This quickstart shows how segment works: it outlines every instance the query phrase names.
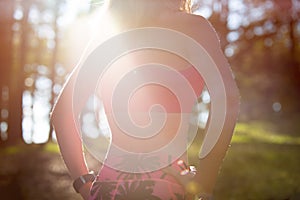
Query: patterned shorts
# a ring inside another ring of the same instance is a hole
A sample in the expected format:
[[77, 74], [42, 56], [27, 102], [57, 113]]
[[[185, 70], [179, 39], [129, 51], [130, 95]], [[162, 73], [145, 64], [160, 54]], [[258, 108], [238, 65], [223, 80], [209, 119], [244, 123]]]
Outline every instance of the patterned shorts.
[[182, 200], [186, 199], [186, 195], [184, 186], [180, 184], [176, 178], [163, 170], [159, 170], [151, 172], [145, 173], [131, 173], [119, 171], [115, 170], [104, 165], [102, 169], [94, 182], [90, 192], [90, 200]]

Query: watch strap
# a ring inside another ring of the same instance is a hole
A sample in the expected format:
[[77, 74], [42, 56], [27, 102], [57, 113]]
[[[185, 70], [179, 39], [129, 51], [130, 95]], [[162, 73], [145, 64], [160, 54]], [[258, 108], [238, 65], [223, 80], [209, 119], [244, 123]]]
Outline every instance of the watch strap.
[[80, 188], [84, 185], [89, 182], [93, 182], [95, 180], [95, 176], [96, 177], [94, 172], [92, 171], [87, 174], [82, 175], [78, 177], [78, 178], [74, 180], [73, 185], [74, 188], [77, 193], [79, 193]]

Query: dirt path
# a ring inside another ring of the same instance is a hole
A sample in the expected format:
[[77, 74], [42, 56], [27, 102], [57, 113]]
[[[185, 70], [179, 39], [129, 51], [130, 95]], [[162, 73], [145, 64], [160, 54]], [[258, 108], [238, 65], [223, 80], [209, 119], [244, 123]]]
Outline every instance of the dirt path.
[[[0, 199], [3, 200], [66, 200], [79, 200], [82, 198], [77, 194], [75, 193], [72, 187], [72, 181], [69, 175], [61, 157], [58, 153], [47, 152], [40, 146], [36, 147], [28, 146], [29, 147], [24, 147], [16, 152], [4, 153], [0, 153]], [[93, 160], [89, 162], [95, 163]]]

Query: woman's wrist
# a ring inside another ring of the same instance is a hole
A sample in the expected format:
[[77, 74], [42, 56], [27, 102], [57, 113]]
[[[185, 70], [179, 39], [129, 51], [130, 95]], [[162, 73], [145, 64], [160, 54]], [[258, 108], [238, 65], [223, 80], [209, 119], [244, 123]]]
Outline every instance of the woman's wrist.
[[81, 187], [86, 184], [90, 182], [93, 182], [95, 180], [95, 176], [96, 177], [94, 172], [92, 171], [86, 174], [84, 174], [75, 179], [73, 183], [73, 186], [76, 192], [78, 193]]
[[75, 179], [73, 183], [73, 186], [76, 192], [81, 194], [81, 195], [85, 200], [89, 199], [90, 193], [90, 189], [92, 185], [93, 181], [94, 183], [95, 177], [96, 177], [94, 172], [92, 170], [91, 172], [84, 174]]

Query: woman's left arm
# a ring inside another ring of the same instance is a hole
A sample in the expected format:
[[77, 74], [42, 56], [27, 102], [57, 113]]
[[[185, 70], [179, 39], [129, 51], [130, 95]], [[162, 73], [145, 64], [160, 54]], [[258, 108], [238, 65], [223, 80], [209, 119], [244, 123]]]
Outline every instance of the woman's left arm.
[[[51, 115], [51, 121], [54, 127], [56, 134], [57, 139], [60, 149], [62, 156], [72, 178], [75, 179], [79, 177], [84, 174], [88, 174], [88, 168], [84, 158], [82, 142], [79, 132], [76, 125], [76, 120], [74, 114], [72, 103], [73, 89], [75, 82], [77, 73], [75, 69], [70, 76], [63, 89], [55, 105]], [[84, 199], [88, 199], [89, 195], [89, 190], [91, 186], [91, 183], [88, 183], [81, 187], [79, 191]]]

